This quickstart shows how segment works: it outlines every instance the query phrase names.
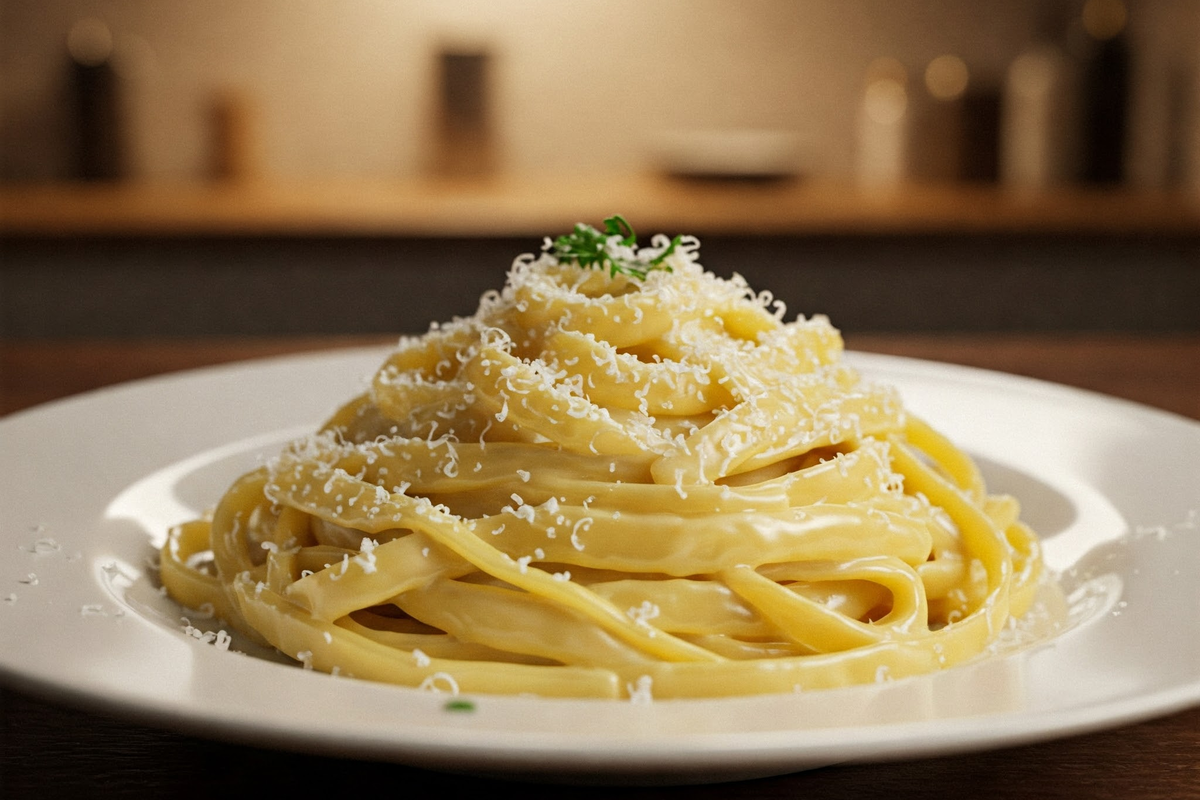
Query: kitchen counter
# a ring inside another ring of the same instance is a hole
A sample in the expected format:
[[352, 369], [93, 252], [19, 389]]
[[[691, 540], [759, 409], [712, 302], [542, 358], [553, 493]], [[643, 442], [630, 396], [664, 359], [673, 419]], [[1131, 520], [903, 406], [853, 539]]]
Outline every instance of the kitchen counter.
[[124, 183], [16, 185], [0, 186], [0, 236], [151, 235], [155, 236], [246, 235], [461, 236], [539, 236], [585, 221], [598, 225], [604, 217], [620, 212], [641, 230], [730, 235], [1040, 234], [1200, 236], [1200, 197], [1151, 191], [1070, 188], [1028, 193], [980, 184], [909, 185], [873, 190], [819, 180], [708, 180], [646, 175], [559, 177], [503, 177], [476, 181], [396, 180], [163, 184]]

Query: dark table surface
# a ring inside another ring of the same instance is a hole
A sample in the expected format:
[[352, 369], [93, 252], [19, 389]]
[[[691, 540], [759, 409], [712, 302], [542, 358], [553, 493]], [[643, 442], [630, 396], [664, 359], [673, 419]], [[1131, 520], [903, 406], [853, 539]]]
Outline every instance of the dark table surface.
[[[1020, 747], [900, 762], [832, 766], [786, 776], [711, 786], [673, 787], [564, 787], [505, 783], [464, 775], [431, 772], [400, 765], [294, 753], [201, 738], [67, 705], [61, 699], [31, 695], [8, 688], [0, 690], [0, 798], [35, 797], [50, 791], [61, 797], [195, 797], [230, 792], [292, 797], [328, 792], [335, 797], [384, 788], [390, 794], [424, 793], [475, 794], [503, 788], [520, 790], [524, 796], [629, 797], [995, 797], [1200, 798], [1200, 707], [1114, 729]], [[1200, 420], [1200, 335], [1054, 334], [848, 336], [850, 348], [966, 364], [1047, 379], [1130, 399]], [[246, 339], [0, 341], [0, 414], [123, 380], [215, 363], [296, 351], [379, 342], [378, 337]]]

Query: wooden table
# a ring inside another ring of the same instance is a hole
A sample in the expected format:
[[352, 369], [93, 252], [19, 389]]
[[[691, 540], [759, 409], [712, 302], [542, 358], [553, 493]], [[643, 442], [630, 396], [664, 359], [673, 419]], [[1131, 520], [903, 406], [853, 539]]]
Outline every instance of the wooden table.
[[[63, 797], [194, 797], [234, 790], [266, 790], [277, 797], [366, 791], [378, 784], [395, 794], [473, 794], [515, 787], [526, 796], [623, 797], [873, 797], [906, 798], [993, 797], [1200, 798], [1200, 708], [1121, 728], [1062, 740], [994, 751], [904, 762], [830, 767], [788, 776], [711, 787], [562, 789], [554, 786], [500, 784], [473, 777], [428, 772], [402, 766], [287, 753], [196, 738], [68, 708], [53, 701], [7, 690], [0, 692], [0, 795], [9, 798], [35, 797], [51, 789]], [[1200, 420], [1200, 334], [1158, 336], [1057, 334], [1052, 337], [1035, 335], [847, 337], [851, 348], [975, 365], [1052, 380], [1131, 399]], [[379, 342], [377, 337], [229, 340], [0, 342], [0, 412], [7, 413], [53, 398], [128, 379], [207, 364], [301, 350]]]

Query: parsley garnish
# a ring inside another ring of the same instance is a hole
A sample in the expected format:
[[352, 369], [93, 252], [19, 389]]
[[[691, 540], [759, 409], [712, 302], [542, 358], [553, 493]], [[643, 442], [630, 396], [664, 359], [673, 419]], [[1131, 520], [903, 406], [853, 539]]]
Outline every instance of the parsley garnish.
[[476, 708], [474, 703], [468, 700], [455, 699], [447, 701], [443, 707], [445, 711], [452, 712], [473, 712]]
[[[674, 237], [666, 248], [652, 257], [644, 256], [636, 247], [636, 236], [630, 224], [620, 214], [604, 219], [604, 232], [584, 223], [576, 223], [573, 233], [560, 236], [554, 240], [552, 246], [555, 257], [564, 262], [574, 262], [581, 267], [607, 269], [612, 277], [620, 273], [644, 279], [650, 270], [661, 269], [671, 272], [671, 267], [664, 262], [682, 240], [681, 236]], [[612, 247], [615, 236], [617, 248]]]

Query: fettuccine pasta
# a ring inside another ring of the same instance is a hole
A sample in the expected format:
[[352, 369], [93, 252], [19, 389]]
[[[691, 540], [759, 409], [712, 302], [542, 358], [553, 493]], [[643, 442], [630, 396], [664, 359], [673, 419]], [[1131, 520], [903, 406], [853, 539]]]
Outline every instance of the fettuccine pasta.
[[603, 238], [601, 263], [588, 266], [552, 247], [515, 261], [503, 290], [483, 296], [477, 313], [400, 341], [363, 393], [338, 410], [321, 429], [234, 483], [208, 517], [174, 528], [162, 550], [162, 582], [177, 601], [193, 609], [207, 604], [239, 631], [315, 669], [351, 677], [455, 692], [639, 699], [744, 695], [838, 687], [932, 672], [978, 656], [1032, 600], [1041, 567], [1038, 544], [1011, 498], [989, 495], [972, 460], [905, 408], [893, 389], [868, 383], [842, 361], [841, 336], [823, 316], [784, 322], [782, 305], [754, 293], [741, 278], [721, 279], [700, 267], [696, 240], [658, 237], [645, 249], [615, 235]]

